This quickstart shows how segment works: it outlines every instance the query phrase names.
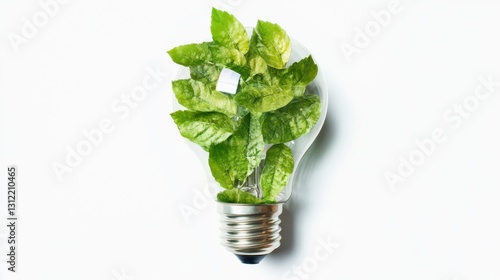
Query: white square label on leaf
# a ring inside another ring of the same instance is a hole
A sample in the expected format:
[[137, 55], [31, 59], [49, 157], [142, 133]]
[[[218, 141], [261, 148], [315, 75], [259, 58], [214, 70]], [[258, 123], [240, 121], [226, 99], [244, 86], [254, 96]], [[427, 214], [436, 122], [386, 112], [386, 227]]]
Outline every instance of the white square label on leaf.
[[222, 92], [231, 94], [235, 94], [237, 90], [240, 78], [240, 74], [227, 68], [223, 68], [220, 74], [218, 81], [217, 80], [216, 90]]

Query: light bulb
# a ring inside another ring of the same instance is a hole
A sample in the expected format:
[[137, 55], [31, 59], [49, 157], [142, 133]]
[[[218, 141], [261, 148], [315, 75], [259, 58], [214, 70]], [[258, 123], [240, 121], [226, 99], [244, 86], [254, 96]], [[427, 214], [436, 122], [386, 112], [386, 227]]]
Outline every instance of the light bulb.
[[[328, 99], [327, 84], [319, 67], [316, 78], [307, 86], [305, 94], [314, 94], [318, 96], [321, 102], [321, 114], [315, 126], [306, 134], [293, 141], [285, 144], [291, 148], [294, 159], [294, 170], [286, 186], [276, 199], [276, 204], [243, 204], [227, 203], [216, 201], [218, 211], [220, 216], [221, 244], [238, 257], [242, 263], [251, 264], [257, 264], [267, 255], [280, 246], [281, 235], [280, 220], [279, 216], [282, 212], [284, 203], [291, 197], [294, 179], [301, 159], [317, 137], [326, 118]], [[187, 144], [196, 155], [202, 163], [207, 179], [207, 184], [218, 185], [214, 178], [208, 165], [208, 153], [196, 144], [186, 140]], [[263, 161], [247, 179], [240, 189], [261, 198], [259, 180]], [[310, 54], [308, 50], [291, 37], [292, 51], [287, 66], [302, 59]], [[185, 79], [190, 77], [189, 68], [181, 67], [178, 72], [176, 79]], [[174, 97], [174, 111], [184, 109]], [[247, 28], [248, 34], [252, 34], [252, 28]], [[266, 145], [266, 150], [272, 145]]]

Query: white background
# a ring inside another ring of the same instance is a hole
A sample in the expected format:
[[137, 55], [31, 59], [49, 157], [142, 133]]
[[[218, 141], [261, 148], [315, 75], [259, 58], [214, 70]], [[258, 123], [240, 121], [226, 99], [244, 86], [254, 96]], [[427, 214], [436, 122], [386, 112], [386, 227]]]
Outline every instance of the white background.
[[[500, 86], [490, 97], [480, 101], [459, 126], [444, 119], [443, 114], [473, 95], [481, 76], [500, 81], [500, 3], [496, 1], [400, 1], [401, 11], [348, 60], [339, 46], [343, 44], [355, 45], [356, 28], [363, 29], [373, 21], [372, 13], [387, 8], [388, 1], [271, 1], [267, 0], [173, 1], [136, 0], [132, 1], [68, 1], [32, 36], [15, 48], [9, 40], [13, 33], [22, 36], [22, 27], [43, 10], [38, 1], [0, 1], [0, 53], [1, 185], [6, 185], [6, 164], [18, 165], [18, 273], [7, 272], [2, 260], [1, 279], [111, 279], [115, 280], [194, 279], [334, 279], [435, 280], [500, 280], [500, 180], [499, 175], [500, 141]], [[279, 23], [289, 34], [307, 47], [323, 70], [329, 87], [329, 112], [325, 127], [299, 168], [295, 191], [283, 217], [283, 246], [254, 267], [242, 264], [219, 244], [216, 209], [213, 200], [188, 218], [179, 209], [193, 207], [193, 196], [204, 191], [205, 177], [202, 165], [184, 142], [170, 118], [172, 99], [170, 84], [178, 68], [164, 52], [178, 45], [208, 39], [211, 5], [224, 5], [248, 27], [260, 19]], [[392, 189], [385, 180], [386, 171], [396, 174], [400, 160], [418, 149], [414, 141], [430, 137], [434, 129], [442, 129], [446, 136], [412, 173]], [[111, 121], [114, 129], [59, 181], [53, 169], [54, 162], [65, 164], [68, 147], [74, 149], [85, 137], [82, 131], [96, 129], [104, 118]], [[127, 116], [112, 109], [148, 76], [147, 67], [167, 74]], [[332, 240], [338, 245], [324, 260], [316, 260], [314, 252], [322, 249], [319, 239]], [[4, 261], [7, 231], [3, 221], [0, 233], [2, 257]], [[6, 187], [1, 187], [1, 214], [5, 213]]]

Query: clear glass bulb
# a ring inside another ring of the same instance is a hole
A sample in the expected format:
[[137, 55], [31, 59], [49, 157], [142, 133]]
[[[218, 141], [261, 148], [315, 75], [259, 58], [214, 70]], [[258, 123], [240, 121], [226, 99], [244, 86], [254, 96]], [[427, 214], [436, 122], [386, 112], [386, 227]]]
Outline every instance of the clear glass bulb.
[[[291, 149], [294, 157], [294, 170], [285, 189], [276, 197], [276, 204], [260, 204], [256, 205], [242, 204], [237, 204], [218, 202], [218, 209], [221, 216], [221, 231], [222, 245], [235, 254], [243, 263], [256, 264], [280, 245], [280, 221], [279, 216], [282, 211], [284, 203], [291, 197], [295, 175], [301, 160], [318, 135], [326, 118], [328, 99], [327, 85], [320, 67], [315, 80], [307, 86], [305, 94], [316, 94], [321, 100], [321, 115], [314, 127], [306, 134], [293, 141], [286, 143]], [[238, 184], [238, 188], [261, 199], [260, 175], [263, 165], [263, 161], [245, 181]], [[207, 178], [207, 184], [218, 185], [211, 173], [208, 163], [208, 153], [196, 144], [186, 140], [187, 144], [201, 161]], [[292, 64], [310, 55], [309, 51], [291, 37], [292, 50], [287, 67]], [[189, 68], [181, 67], [175, 80], [189, 78]], [[174, 111], [185, 110], [174, 97]], [[252, 35], [252, 28], [247, 28], [247, 33]], [[266, 148], [263, 157], [270, 146], [266, 144]]]

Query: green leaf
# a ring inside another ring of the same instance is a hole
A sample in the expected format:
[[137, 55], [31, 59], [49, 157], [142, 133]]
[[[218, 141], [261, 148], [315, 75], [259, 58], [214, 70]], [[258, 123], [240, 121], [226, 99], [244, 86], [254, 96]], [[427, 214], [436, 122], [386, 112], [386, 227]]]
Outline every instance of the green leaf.
[[213, 65], [207, 64], [202, 65], [190, 66], [190, 75], [192, 79], [202, 82], [203, 84], [210, 85], [215, 89], [215, 86], [218, 80], [221, 71], [220, 67]]
[[244, 117], [250, 112], [249, 109], [243, 106], [238, 106], [238, 117], [242, 118]]
[[277, 24], [259, 20], [255, 29], [255, 33], [256, 37], [255, 42], [255, 47], [257, 51], [269, 66], [279, 69], [281, 69], [285, 67], [289, 59], [291, 52], [291, 43], [290, 39], [284, 30]]
[[259, 74], [263, 74], [267, 72], [267, 65], [265, 61], [261, 56], [256, 53], [252, 54], [247, 58], [248, 78], [251, 78]]
[[260, 183], [262, 190], [262, 200], [271, 202], [275, 201], [276, 197], [286, 186], [294, 167], [294, 161], [292, 151], [289, 147], [283, 144], [275, 144], [267, 151], [264, 166], [261, 174]]
[[246, 63], [246, 59], [242, 53], [236, 49], [232, 48], [228, 48], [212, 42], [204, 42], [199, 44], [194, 43], [194, 44], [181, 45], [172, 49], [167, 52], [175, 63], [185, 66], [193, 66], [205, 64], [213, 64], [224, 67], [235, 68], [243, 67]]
[[251, 174], [257, 166], [261, 163], [264, 149], [264, 142], [262, 133], [261, 128], [260, 118], [251, 114], [246, 115], [250, 117], [250, 121], [248, 129], [248, 143], [246, 149], [246, 156], [248, 160], [248, 165], [247, 176]]
[[300, 96], [304, 94], [306, 86], [313, 81], [316, 76], [318, 72], [318, 67], [315, 63], [311, 56], [309, 56], [293, 64], [289, 67], [284, 70], [280, 75], [280, 84], [285, 85], [291, 88], [295, 96]]
[[293, 92], [289, 89], [280, 87], [279, 85], [270, 85], [260, 82], [255, 82], [251, 81], [251, 82], [243, 84], [241, 90], [234, 96], [237, 103], [248, 108], [251, 112], [258, 113], [266, 112], [278, 109], [288, 104], [294, 98]]
[[318, 96], [309, 94], [298, 97], [293, 100], [286, 106], [276, 111], [267, 113], [262, 116], [262, 131], [265, 142], [273, 144], [276, 143], [284, 143], [294, 140], [310, 131], [314, 126], [318, 120], [320, 115], [320, 110], [321, 104]]
[[209, 166], [211, 170], [212, 175], [216, 181], [220, 184], [220, 186], [226, 189], [230, 189], [234, 188], [236, 181], [235, 175], [237, 175], [234, 166], [236, 163], [232, 161], [235, 154], [229, 150], [229, 143], [223, 142], [210, 148], [209, 153]]
[[231, 97], [212, 89], [208, 86], [199, 81], [188, 79], [183, 80], [177, 80], [172, 82], [172, 87], [176, 97], [180, 104], [188, 109], [205, 112], [213, 111], [223, 113], [229, 116], [235, 116], [237, 113], [237, 104]]
[[174, 62], [181, 65], [188, 66], [200, 65], [205, 63], [209, 61], [211, 56], [209, 48], [210, 43], [204, 42], [206, 43], [195, 44], [197, 43], [188, 44], [179, 46], [172, 49], [167, 52], [171, 58]]
[[249, 42], [248, 35], [246, 31], [244, 26], [232, 15], [227, 12], [212, 8], [211, 25], [211, 31], [213, 40], [221, 45], [225, 46], [225, 47], [237, 49], [244, 54], [248, 51], [249, 47]]
[[215, 179], [223, 188], [230, 189], [238, 184], [242, 184], [260, 162], [262, 157], [264, 146], [259, 119], [248, 113], [239, 123], [233, 134], [226, 140], [212, 147], [209, 152], [209, 165]]
[[215, 112], [204, 112], [182, 111], [177, 111], [171, 114], [171, 116], [176, 124], [181, 135], [191, 141], [199, 145], [204, 149], [208, 151], [210, 147], [227, 139], [232, 134], [234, 129], [232, 120], [224, 114]]
[[266, 73], [267, 69], [267, 65], [265, 61], [260, 55], [256, 54], [252, 56], [251, 56], [248, 61], [248, 64], [251, 70], [250, 73], [251, 76], [253, 76], [257, 74], [261, 74]]
[[217, 197], [218, 201], [223, 202], [230, 203], [251, 204], [258, 204], [262, 203], [262, 201], [256, 197], [246, 192], [242, 191], [239, 189], [231, 189], [229, 190], [225, 190], [217, 194]]
[[227, 48], [223, 46], [216, 44], [210, 44], [209, 46], [210, 54], [210, 60], [208, 61], [220, 66], [224, 66], [238, 72], [246, 63], [245, 55], [238, 50], [233, 48]]
[[299, 61], [294, 63], [289, 67], [286, 70], [282, 78], [286, 79], [291, 81], [293, 86], [298, 85], [306, 86], [313, 81], [316, 76], [318, 72], [318, 67], [313, 60], [311, 54], [309, 56]]
[[257, 48], [257, 44], [258, 36], [256, 33], [255, 28], [252, 33], [252, 36], [250, 40], [250, 49], [246, 56], [247, 64], [247, 65], [249, 76], [248, 78], [251, 78], [258, 74], [263, 74], [267, 73], [267, 69], [268, 69], [266, 61], [259, 55]]

